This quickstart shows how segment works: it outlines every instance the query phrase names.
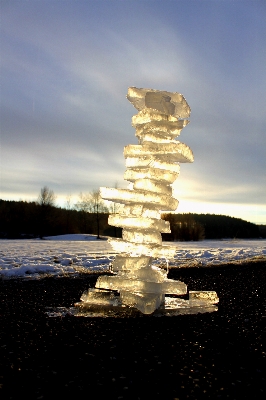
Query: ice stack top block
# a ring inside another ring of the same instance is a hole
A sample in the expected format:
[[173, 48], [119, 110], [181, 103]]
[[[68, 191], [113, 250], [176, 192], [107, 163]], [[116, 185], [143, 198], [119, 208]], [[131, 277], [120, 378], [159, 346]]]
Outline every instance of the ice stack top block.
[[162, 246], [161, 232], [170, 232], [169, 222], [161, 220], [160, 211], [175, 211], [178, 205], [178, 200], [172, 197], [172, 184], [178, 177], [181, 162], [193, 162], [193, 153], [189, 147], [175, 139], [189, 122], [190, 108], [182, 94], [150, 89], [141, 89], [129, 87], [127, 98], [139, 112], [132, 119], [132, 124], [135, 129], [139, 144], [125, 146], [124, 153], [127, 168], [123, 178], [131, 183], [128, 189], [101, 188], [101, 195], [103, 199], [122, 204], [119, 214], [113, 214], [109, 216], [109, 224], [123, 228], [122, 239], [108, 239], [113, 249], [119, 253], [114, 260], [113, 266], [114, 276], [102, 276], [97, 279], [96, 288], [114, 290], [119, 291], [122, 304], [136, 308], [147, 315], [156, 309], [164, 302], [165, 294], [184, 295], [187, 291], [187, 287], [183, 282], [167, 279], [166, 271], [152, 265], [153, 258], [172, 258], [176, 251], [176, 247]]

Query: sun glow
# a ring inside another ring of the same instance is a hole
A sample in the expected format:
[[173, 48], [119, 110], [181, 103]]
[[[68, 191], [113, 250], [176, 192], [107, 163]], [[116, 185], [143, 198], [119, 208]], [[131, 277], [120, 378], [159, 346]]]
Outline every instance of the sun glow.
[[179, 205], [177, 211], [179, 213], [190, 213], [207, 214], [226, 215], [231, 217], [240, 218], [253, 223], [258, 224], [266, 224], [266, 212], [265, 207], [261, 205], [247, 204], [228, 203], [202, 202], [188, 200], [184, 198], [179, 200]]

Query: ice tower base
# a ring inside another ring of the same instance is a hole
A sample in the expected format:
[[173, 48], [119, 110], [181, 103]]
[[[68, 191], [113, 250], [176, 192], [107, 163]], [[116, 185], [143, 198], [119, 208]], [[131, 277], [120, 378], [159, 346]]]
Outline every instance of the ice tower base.
[[82, 295], [81, 302], [75, 304], [76, 311], [75, 316], [100, 317], [129, 317], [133, 316], [150, 315], [157, 317], [160, 316], [174, 316], [191, 314], [206, 313], [214, 312], [218, 310], [217, 304], [219, 300], [216, 292], [210, 291], [190, 291], [187, 300], [181, 297], [150, 294], [144, 299], [142, 293], [132, 293], [124, 291], [120, 291], [120, 296], [112, 291], [94, 289], [90, 289]]

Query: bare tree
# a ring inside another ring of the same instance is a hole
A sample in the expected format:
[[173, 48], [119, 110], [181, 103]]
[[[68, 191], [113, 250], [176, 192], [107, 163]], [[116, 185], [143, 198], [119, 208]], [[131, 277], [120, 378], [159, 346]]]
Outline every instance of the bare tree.
[[99, 232], [100, 234], [100, 225], [101, 213], [107, 213], [108, 211], [108, 209], [104, 203], [102, 198], [101, 197], [99, 188], [98, 190], [93, 190], [91, 193], [91, 198], [93, 211], [96, 215], [97, 231], [97, 239], [100, 239]]
[[[119, 204], [115, 202], [108, 201], [109, 207], [109, 212], [112, 214], [120, 213], [119, 212], [121, 208], [121, 204]], [[118, 184], [119, 183], [115, 182], [114, 187], [115, 188], [117, 189], [118, 188]]]
[[87, 217], [87, 213], [91, 213], [96, 215], [97, 237], [99, 240], [100, 236], [100, 230], [101, 214], [106, 213], [108, 213], [108, 208], [101, 197], [99, 189], [95, 189], [90, 192], [91, 193], [86, 194], [80, 193], [79, 197], [79, 201], [77, 202], [75, 206], [77, 210], [82, 212], [83, 220], [83, 225], [84, 229], [87, 229], [87, 223], [86, 225]]
[[88, 193], [86, 194], [80, 193], [79, 197], [79, 201], [74, 205], [77, 210], [91, 213], [105, 213], [109, 211], [108, 207], [105, 204], [102, 198], [101, 199], [100, 191], [99, 189], [95, 190], [95, 189]]
[[40, 207], [39, 212], [39, 230], [40, 238], [43, 238], [44, 234], [49, 232], [48, 231], [48, 227], [51, 225], [51, 221], [53, 220], [53, 212], [55, 205], [55, 201], [56, 197], [53, 191], [46, 186], [44, 186], [41, 190], [39, 195], [38, 198], [37, 203]]
[[98, 213], [105, 213], [109, 211], [107, 206], [105, 204], [100, 194], [100, 190], [98, 188], [97, 190], [93, 190], [90, 194], [91, 212]]
[[[120, 212], [120, 211], [123, 206], [122, 204], [114, 202], [108, 201], [109, 207], [109, 211], [111, 214], [115, 214]], [[118, 234], [117, 228], [115, 225], [113, 228], [115, 238]], [[117, 190], [118, 187], [118, 184], [116, 181], [114, 186]]]
[[69, 195], [67, 195], [65, 203], [66, 213], [65, 221], [66, 233], [73, 233], [70, 232], [71, 222], [70, 224], [71, 217], [72, 201], [70, 193]]
[[67, 210], [71, 210], [72, 208], [72, 197], [70, 193], [69, 195], [67, 195], [65, 203], [65, 207]]
[[89, 211], [89, 200], [88, 195], [85, 195], [81, 192], [79, 195], [79, 199], [77, 203], [75, 205], [76, 210], [79, 211], [80, 225], [80, 229], [85, 233], [87, 233], [87, 223], [88, 218], [87, 214]]
[[37, 203], [42, 206], [55, 206], [55, 203], [56, 197], [53, 191], [46, 186], [44, 186], [41, 190], [39, 195], [38, 198]]

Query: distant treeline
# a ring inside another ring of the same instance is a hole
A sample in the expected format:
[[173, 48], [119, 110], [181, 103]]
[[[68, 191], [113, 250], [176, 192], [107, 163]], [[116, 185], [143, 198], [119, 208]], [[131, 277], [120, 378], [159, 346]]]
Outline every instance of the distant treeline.
[[14, 201], [10, 201], [0, 200], [0, 238], [33, 238], [74, 233], [83, 233], [98, 234], [98, 228], [101, 235], [108, 235], [108, 231], [114, 234], [115, 228], [108, 226], [108, 213], [93, 213], [82, 210], [70, 209], [66, 209], [48, 205], [41, 205], [36, 202]]
[[[108, 212], [90, 212], [83, 210], [60, 208], [52, 205], [42, 204], [37, 202], [11, 201], [0, 200], [0, 238], [33, 238], [72, 233], [80, 233], [121, 237], [122, 229], [108, 225]], [[163, 234], [163, 240], [178, 241], [196, 241], [206, 239], [235, 238], [255, 238], [266, 237], [265, 225], [259, 226], [240, 219], [221, 215], [207, 214], [164, 214], [162, 217], [170, 222], [171, 230], [171, 234]]]
[[166, 214], [162, 215], [162, 218], [170, 222], [171, 229], [171, 233], [167, 234], [162, 234], [163, 240], [167, 241], [191, 241], [207, 239], [238, 238], [259, 238], [266, 237], [266, 233], [263, 225], [259, 226], [241, 219], [222, 215], [208, 214], [199, 214], [187, 213], [185, 214]]

